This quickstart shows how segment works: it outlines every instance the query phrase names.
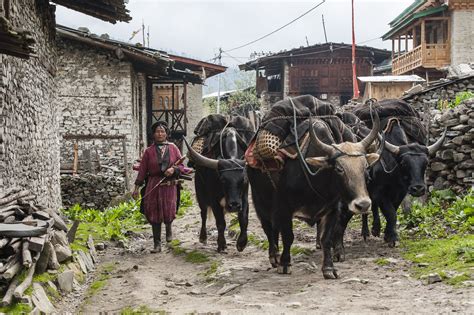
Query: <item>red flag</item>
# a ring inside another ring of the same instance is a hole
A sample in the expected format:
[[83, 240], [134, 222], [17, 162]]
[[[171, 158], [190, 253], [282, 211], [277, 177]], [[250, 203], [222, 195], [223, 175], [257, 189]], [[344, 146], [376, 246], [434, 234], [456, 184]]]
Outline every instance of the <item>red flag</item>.
[[352, 57], [353, 87], [353, 99], [358, 99], [359, 97], [359, 89], [357, 80], [356, 67], [356, 57], [355, 42], [355, 38], [354, 17], [354, 0], [352, 0]]

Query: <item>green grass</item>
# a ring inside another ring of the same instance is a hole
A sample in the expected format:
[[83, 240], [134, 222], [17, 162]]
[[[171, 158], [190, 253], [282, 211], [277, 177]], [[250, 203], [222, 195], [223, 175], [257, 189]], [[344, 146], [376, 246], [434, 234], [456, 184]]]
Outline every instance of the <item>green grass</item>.
[[201, 264], [209, 261], [210, 260], [208, 256], [206, 254], [199, 252], [196, 250], [189, 251], [184, 248], [181, 246], [181, 242], [178, 240], [172, 240], [168, 245], [171, 249], [172, 253], [177, 256], [184, 256], [185, 261], [190, 263], [197, 264]]
[[438, 103], [438, 109], [442, 110], [445, 109], [452, 109], [456, 107], [462, 102], [467, 99], [474, 98], [474, 93], [470, 91], [465, 91], [463, 92], [458, 92], [455, 97], [455, 99], [449, 102], [446, 100], [447, 101], [439, 100]]
[[203, 274], [206, 277], [210, 277], [216, 274], [217, 270], [221, 264], [221, 262], [216, 260], [214, 261], [213, 261], [209, 267]]
[[405, 232], [412, 236], [418, 237], [445, 238], [455, 234], [470, 234], [474, 233], [474, 191], [472, 189], [463, 196], [459, 196], [448, 190], [441, 190], [432, 192], [427, 203], [424, 205], [417, 201], [413, 203], [411, 213], [405, 214], [399, 213], [400, 230], [402, 234]]
[[[417, 278], [430, 273], [439, 273], [442, 278], [444, 278], [446, 283], [454, 285], [458, 285], [463, 281], [470, 279], [473, 275], [474, 269], [474, 235], [470, 235], [462, 236], [457, 235], [444, 239], [433, 239], [411, 240], [404, 239], [401, 243], [402, 247], [402, 254], [404, 258], [414, 262], [413, 273]], [[449, 272], [455, 272], [457, 275], [448, 279]], [[420, 263], [428, 264], [422, 267], [417, 266]]]
[[26, 304], [20, 303], [14, 303], [14, 304], [4, 307], [0, 307], [0, 312], [6, 314], [27, 314], [31, 313], [32, 309], [31, 307]]
[[290, 250], [292, 256], [301, 255], [307, 255], [307, 256], [311, 255], [313, 251], [311, 249], [300, 247], [296, 245], [293, 245]]
[[382, 266], [386, 266], [390, 264], [390, 263], [387, 259], [383, 258], [378, 258], [380, 259], [376, 259], [375, 262], [377, 265]]
[[186, 213], [189, 207], [191, 207], [193, 204], [193, 198], [192, 193], [188, 190], [186, 189], [182, 189], [181, 192], [180, 198], [180, 202], [179, 209], [177, 214], [177, 218], [182, 218]]

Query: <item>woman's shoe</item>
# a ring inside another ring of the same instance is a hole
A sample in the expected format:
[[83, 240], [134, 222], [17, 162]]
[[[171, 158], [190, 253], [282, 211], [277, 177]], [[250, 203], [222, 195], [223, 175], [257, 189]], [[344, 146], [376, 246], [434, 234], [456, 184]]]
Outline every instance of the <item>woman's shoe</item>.
[[149, 251], [151, 252], [149, 253], [158, 253], [162, 251], [161, 244], [161, 243], [159, 244], [155, 244], [153, 249]]

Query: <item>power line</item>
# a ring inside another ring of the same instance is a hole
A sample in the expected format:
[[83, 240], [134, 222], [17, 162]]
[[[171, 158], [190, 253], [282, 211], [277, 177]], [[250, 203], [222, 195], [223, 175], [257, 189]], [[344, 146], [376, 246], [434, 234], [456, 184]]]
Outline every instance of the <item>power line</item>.
[[248, 46], [269, 36], [277, 32], [293, 23], [311, 12], [317, 8], [324, 3], [325, 3], [326, 0], [321, 0], [323, 1], [310, 9], [291, 21], [282, 26], [275, 30], [263, 36], [252, 41], [234, 48], [223, 51], [225, 52], [229, 52]]

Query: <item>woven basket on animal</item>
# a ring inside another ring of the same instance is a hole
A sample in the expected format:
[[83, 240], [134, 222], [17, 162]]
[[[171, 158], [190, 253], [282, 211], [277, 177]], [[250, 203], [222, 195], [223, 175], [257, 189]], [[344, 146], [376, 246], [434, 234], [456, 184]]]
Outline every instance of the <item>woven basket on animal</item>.
[[[286, 137], [292, 133], [290, 131], [294, 124], [295, 117], [298, 126], [305, 126], [302, 122], [312, 116], [319, 116], [334, 115], [335, 111], [334, 107], [329, 103], [321, 101], [310, 95], [304, 95], [280, 101], [274, 104], [268, 113], [263, 117], [260, 130], [257, 135], [253, 153], [257, 159], [274, 159], [278, 157], [278, 151]], [[302, 136], [306, 131], [303, 130], [297, 133]]]
[[233, 128], [236, 132], [237, 141], [241, 147], [245, 150], [247, 147], [254, 134], [253, 124], [247, 118], [239, 116], [227, 116], [219, 114], [211, 114], [201, 119], [194, 131], [196, 136], [193, 141], [192, 146], [197, 152], [208, 157], [217, 158], [219, 156], [214, 156], [213, 152], [219, 152], [215, 150], [219, 145], [220, 138], [223, 131], [228, 128]]
[[[421, 121], [419, 113], [409, 104], [403, 100], [395, 99], [389, 99], [374, 103], [373, 104], [373, 109], [376, 110], [379, 115], [381, 122], [381, 128], [385, 130], [392, 127], [394, 123], [400, 123], [400, 124], [410, 138], [408, 142], [417, 142], [423, 145], [426, 141], [426, 131]], [[368, 128], [372, 128], [372, 122], [370, 112], [370, 106], [367, 104], [361, 104], [354, 108], [353, 113], [365, 123]]]

